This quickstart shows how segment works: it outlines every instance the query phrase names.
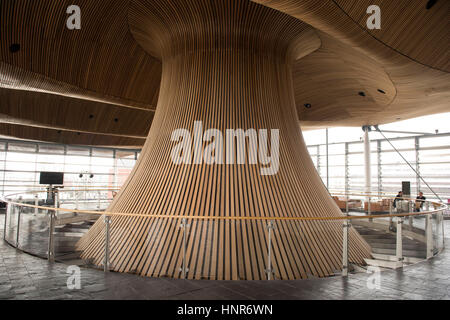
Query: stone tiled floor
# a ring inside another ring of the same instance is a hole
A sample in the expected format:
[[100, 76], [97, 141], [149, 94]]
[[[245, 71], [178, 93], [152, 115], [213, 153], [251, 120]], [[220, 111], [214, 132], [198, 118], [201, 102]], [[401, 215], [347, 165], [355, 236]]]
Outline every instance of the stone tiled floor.
[[[92, 269], [81, 269], [81, 289], [69, 290], [66, 284], [69, 276], [66, 264], [50, 264], [45, 260], [18, 251], [0, 239], [0, 299], [151, 299], [181, 299], [185, 300], [200, 299], [238, 300], [243, 299], [390, 299], [450, 299], [450, 254], [448, 249], [435, 258], [415, 265], [406, 267], [402, 270], [380, 272], [380, 288], [369, 289], [367, 284], [371, 274], [359, 273], [346, 278], [340, 277], [293, 281], [211, 281], [205, 280], [199, 281], [152, 278], [145, 278], [130, 274], [108, 273]], [[450, 221], [445, 221], [447, 244], [450, 233]], [[0, 214], [0, 228], [3, 228], [4, 214]], [[3, 240], [3, 229], [0, 233]]]

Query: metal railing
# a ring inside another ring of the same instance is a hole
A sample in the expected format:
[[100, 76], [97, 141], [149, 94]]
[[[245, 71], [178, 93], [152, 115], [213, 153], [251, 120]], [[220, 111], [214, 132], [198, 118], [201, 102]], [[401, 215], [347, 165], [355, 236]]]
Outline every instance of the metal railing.
[[[383, 230], [396, 236], [395, 255], [384, 255], [389, 259], [393, 260], [395, 267], [402, 267], [405, 262], [405, 251], [410, 250], [403, 245], [405, 236], [415, 239], [427, 248], [423, 258], [428, 259], [439, 253], [444, 247], [444, 236], [443, 213], [447, 208], [446, 204], [430, 201], [416, 201], [416, 199], [397, 199], [393, 196], [359, 193], [332, 193], [334, 200], [345, 214], [335, 217], [264, 217], [246, 216], [240, 217], [218, 216], [145, 215], [134, 213], [107, 212], [103, 210], [112, 201], [112, 193], [118, 189], [60, 190], [54, 205], [46, 206], [43, 200], [46, 194], [42, 191], [11, 195], [1, 200], [7, 203], [4, 231], [4, 240], [18, 249], [55, 261], [55, 244], [60, 248], [59, 253], [67, 253], [67, 242], [74, 233], [64, 231], [64, 225], [72, 224], [94, 223], [101, 215], [105, 224], [103, 268], [106, 272], [115, 264], [111, 262], [111, 235], [112, 217], [137, 217], [141, 219], [167, 219], [179, 226], [178, 231], [180, 236], [175, 245], [179, 246], [179, 274], [154, 273], [153, 276], [169, 276], [198, 279], [211, 277], [211, 271], [206, 271], [195, 264], [192, 247], [194, 242], [195, 234], [198, 230], [209, 230], [205, 238], [207, 248], [220, 250], [213, 233], [218, 228], [230, 223], [240, 223], [243, 229], [252, 227], [265, 228], [267, 242], [254, 249], [262, 252], [265, 263], [257, 272], [264, 274], [267, 280], [285, 278], [277, 263], [281, 261], [280, 250], [275, 250], [278, 239], [283, 236], [284, 222], [289, 221], [297, 223], [300, 231], [306, 224], [313, 224], [313, 237], [327, 236], [327, 230], [331, 230], [337, 224], [343, 224], [342, 241], [342, 275], [347, 277], [353, 264], [359, 264], [349, 254], [350, 241], [349, 232], [354, 224]], [[77, 210], [73, 208], [74, 200], [61, 195], [65, 193], [72, 196], [75, 192], [86, 193], [79, 203], [92, 210]], [[55, 241], [55, 228], [61, 229], [62, 240]], [[371, 200], [366, 203], [362, 200], [368, 197]], [[378, 198], [378, 202], [370, 202]]]

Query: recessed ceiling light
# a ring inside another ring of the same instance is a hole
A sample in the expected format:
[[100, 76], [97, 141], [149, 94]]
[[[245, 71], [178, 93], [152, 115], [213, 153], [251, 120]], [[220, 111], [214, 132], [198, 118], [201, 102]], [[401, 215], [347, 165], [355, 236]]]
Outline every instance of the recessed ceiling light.
[[426, 9], [428, 10], [430, 9], [436, 4], [437, 0], [429, 0], [426, 5]]
[[9, 48], [10, 50], [10, 52], [15, 53], [19, 51], [20, 49], [20, 44], [16, 43], [12, 43], [14, 44], [11, 44]]
[[386, 93], [385, 91], [381, 89], [377, 89], [377, 91], [383, 94], [387, 94]]
[[365, 92], [361, 91], [357, 93], [359, 94], [359, 95], [364, 97], [365, 96], [366, 96]]
[[304, 107], [309, 109], [310, 108], [313, 106], [309, 103], [305, 103], [304, 106]]

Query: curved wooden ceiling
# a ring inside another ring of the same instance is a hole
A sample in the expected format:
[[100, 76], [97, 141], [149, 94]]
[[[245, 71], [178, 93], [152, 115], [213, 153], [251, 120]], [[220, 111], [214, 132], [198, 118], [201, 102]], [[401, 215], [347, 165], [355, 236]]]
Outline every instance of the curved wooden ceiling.
[[[147, 134], [158, 98], [162, 67], [156, 53], [152, 56], [142, 49], [129, 30], [127, 15], [130, 1], [116, 0], [95, 1], [91, 0], [76, 1], [82, 12], [82, 29], [71, 31], [66, 28], [66, 9], [72, 1], [42, 1], [17, 0], [0, 2], [0, 88], [0, 134], [27, 139], [73, 143], [109, 145], [142, 145]], [[300, 123], [306, 129], [330, 126], [355, 126], [383, 123], [429, 114], [449, 111], [448, 102], [450, 97], [447, 16], [450, 1], [439, 1], [429, 10], [425, 9], [427, 0], [400, 0], [395, 2], [384, 0], [341, 0], [327, 1], [305, 0], [254, 0], [260, 4], [273, 8], [309, 24], [308, 41], [299, 44], [307, 54], [299, 56], [293, 71], [295, 96]], [[369, 30], [365, 28], [366, 10], [369, 4], [378, 4], [382, 12], [382, 30]], [[16, 43], [20, 45], [20, 51], [12, 53], [9, 46]], [[84, 120], [92, 113], [96, 114], [94, 121]], [[115, 118], [120, 118], [119, 125], [110, 121]], [[304, 105], [308, 103], [312, 105], [308, 110]]]
[[[294, 74], [294, 84], [299, 86], [296, 90], [296, 100], [300, 119], [304, 127], [313, 128], [336, 126], [358, 126], [366, 124], [383, 124], [429, 114], [449, 111], [450, 85], [448, 54], [448, 45], [449, 31], [447, 27], [447, 19], [443, 18], [450, 9], [450, 1], [438, 1], [430, 10], [426, 9], [427, 0], [399, 0], [394, 2], [383, 0], [372, 1], [334, 0], [327, 1], [305, 0], [255, 0], [253, 1], [293, 16], [307, 23], [316, 29], [322, 39], [322, 48], [297, 62], [300, 69], [315, 69], [313, 80], [318, 79], [316, 83], [301, 92], [302, 84], [311, 80], [307, 73]], [[368, 30], [365, 25], [367, 7], [372, 4], [380, 5], [382, 21], [381, 30]], [[346, 88], [346, 74], [351, 69], [358, 74], [355, 79], [361, 84], [361, 88]], [[381, 94], [378, 89], [382, 90], [388, 95], [395, 95], [394, 99], [388, 104], [377, 102]], [[347, 68], [343, 69], [344, 65], [332, 62], [324, 52], [329, 53], [331, 51], [343, 60]], [[380, 70], [384, 70], [389, 79], [384, 82]], [[303, 107], [304, 103], [310, 103], [313, 107], [307, 110]], [[388, 87], [392, 83], [395, 89], [395, 94]], [[372, 82], [364, 77], [373, 74]], [[358, 96], [359, 91], [365, 92], [365, 97]], [[375, 90], [374, 84], [381, 86]]]

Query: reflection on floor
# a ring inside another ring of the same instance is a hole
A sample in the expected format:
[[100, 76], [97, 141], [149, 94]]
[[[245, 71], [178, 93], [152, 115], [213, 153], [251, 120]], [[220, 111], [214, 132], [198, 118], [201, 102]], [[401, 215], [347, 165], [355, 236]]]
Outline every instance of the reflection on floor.
[[[395, 256], [396, 252], [396, 234], [393, 232], [389, 232], [384, 230], [374, 229], [356, 225], [354, 224], [355, 228], [370, 245], [373, 253], [383, 254]], [[402, 241], [403, 247], [403, 256], [426, 259], [426, 243], [404, 236]]]
[[[379, 282], [376, 281], [376, 275], [369, 273], [358, 273], [345, 278], [339, 276], [330, 278], [289, 281], [201, 281], [154, 278], [145, 278], [129, 274], [109, 273], [87, 268], [81, 268], [81, 289], [70, 290], [67, 286], [67, 280], [71, 274], [67, 273], [68, 265], [59, 263], [49, 264], [46, 260], [18, 251], [2, 240], [0, 244], [0, 299], [171, 299], [219, 299], [223, 300], [240, 299], [450, 299], [450, 254], [445, 250], [435, 258], [399, 269], [379, 272]], [[450, 234], [450, 220], [445, 220], [446, 240]], [[4, 212], [0, 212], [0, 229], [4, 227]], [[3, 240], [3, 229], [0, 234]]]

